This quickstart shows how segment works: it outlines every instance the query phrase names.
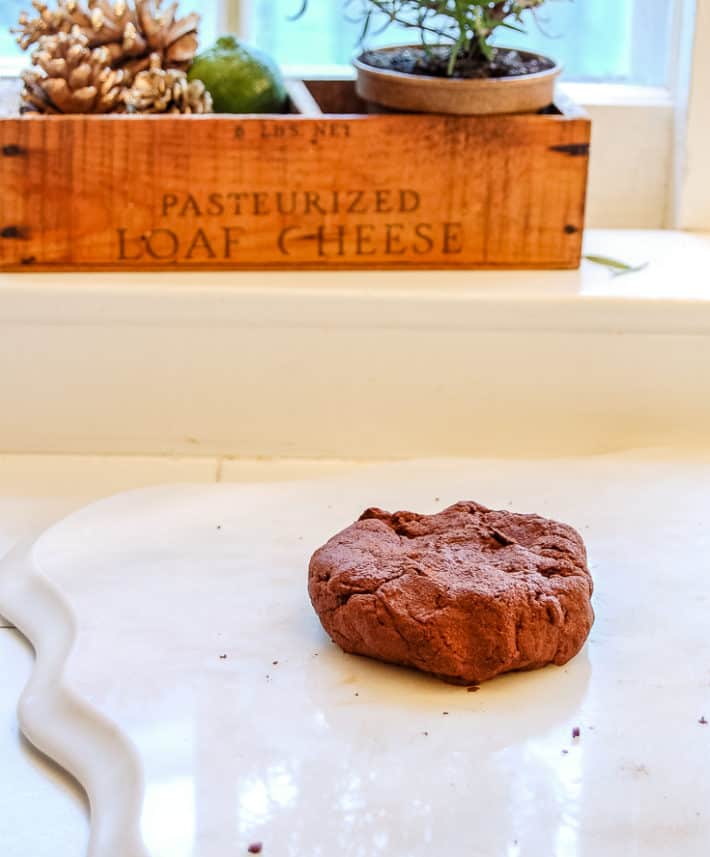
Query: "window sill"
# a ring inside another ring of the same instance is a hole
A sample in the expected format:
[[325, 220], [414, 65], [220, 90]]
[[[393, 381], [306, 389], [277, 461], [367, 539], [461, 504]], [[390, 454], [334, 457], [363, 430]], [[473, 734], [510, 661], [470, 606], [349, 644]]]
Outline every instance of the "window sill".
[[0, 450], [11, 453], [162, 455], [214, 455], [360, 459], [452, 455], [577, 455], [642, 446], [706, 444], [710, 433], [710, 291], [705, 274], [710, 267], [710, 236], [673, 233], [597, 233], [588, 234], [588, 251], [651, 264], [644, 272], [611, 279], [603, 268], [586, 263], [579, 272], [517, 272], [126, 274], [0, 274], [0, 398], [3, 402]]
[[700, 272], [710, 270], [710, 234], [667, 231], [589, 230], [585, 237], [585, 253], [615, 258], [633, 266], [647, 264], [645, 270], [614, 277], [604, 267], [586, 260], [578, 271], [322, 272], [28, 273], [0, 274], [0, 327], [20, 324], [67, 325], [155, 325], [162, 328], [176, 323], [203, 326], [251, 326], [302, 327], [320, 323], [339, 328], [578, 330], [647, 330], [651, 332], [691, 331], [710, 332], [710, 284]]

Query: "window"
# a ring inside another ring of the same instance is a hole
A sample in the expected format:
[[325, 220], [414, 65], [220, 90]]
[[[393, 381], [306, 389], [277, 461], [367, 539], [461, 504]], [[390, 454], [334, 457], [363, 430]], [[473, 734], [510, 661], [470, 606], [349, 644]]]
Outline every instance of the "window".
[[22, 10], [27, 9], [30, 5], [24, 0], [3, 0], [0, 9], [0, 57], [6, 57], [19, 54], [20, 50], [16, 43], [13, 35], [9, 32], [9, 28], [15, 25]]
[[[578, 81], [610, 81], [655, 86], [664, 86], [668, 76], [668, 60], [673, 28], [673, 4], [665, 0], [551, 0], [535, 18], [528, 16], [527, 35], [506, 33], [505, 43], [512, 46], [522, 46], [551, 55], [564, 64], [566, 79]], [[289, 20], [289, 14], [297, 11], [301, 0], [281, 0], [275, 3], [252, 0], [244, 17], [249, 38], [286, 65], [313, 64], [347, 64], [357, 45], [360, 29], [359, 23], [346, 18], [342, 0], [309, 0], [308, 11], [297, 21]], [[369, 40], [368, 45], [411, 41], [413, 35], [394, 26]], [[349, 5], [355, 11], [358, 4], [357, 0]]]
[[[505, 41], [513, 46], [524, 46], [553, 56], [565, 65], [565, 78], [576, 81], [610, 81], [662, 87], [668, 78], [674, 4], [665, 0], [551, 0], [535, 19], [529, 18], [527, 35], [507, 34]], [[275, 56], [283, 64], [292, 66], [307, 64], [347, 65], [357, 47], [360, 25], [346, 16], [344, 0], [310, 0], [307, 12], [297, 22], [289, 19], [299, 8], [301, 0], [226, 0], [210, 3], [182, 0], [182, 8], [199, 8], [203, 16], [202, 30], [203, 44], [211, 43], [220, 27], [220, 16], [239, 7], [247, 38]], [[30, 8], [29, 0], [3, 0], [0, 10], [0, 57], [19, 56], [19, 49], [9, 31], [23, 9]], [[375, 44], [410, 41], [413, 35], [393, 27], [369, 42]]]
[[[527, 36], [508, 35], [504, 41], [514, 46], [523, 45], [555, 57], [564, 64], [567, 91], [591, 113], [593, 133], [588, 219], [591, 226], [649, 228], [677, 225], [710, 228], [710, 197], [704, 191], [710, 179], [710, 166], [705, 154], [710, 112], [705, 94], [710, 84], [710, 64], [707, 60], [710, 39], [710, 12], [695, 0], [550, 0], [535, 20], [529, 20]], [[344, 14], [347, 0], [309, 0], [308, 10], [298, 21], [289, 20], [299, 9], [302, 0], [179, 0], [183, 11], [198, 8], [203, 17], [201, 45], [211, 44], [218, 32], [234, 31], [271, 54], [291, 72], [350, 74], [350, 59], [357, 49], [360, 26]], [[0, 74], [17, 74], [26, 63], [8, 30], [23, 9], [30, 8], [30, 0], [0, 0]], [[369, 41], [372, 45], [411, 41], [411, 34], [392, 28]], [[361, 0], [350, 0], [353, 7]]]

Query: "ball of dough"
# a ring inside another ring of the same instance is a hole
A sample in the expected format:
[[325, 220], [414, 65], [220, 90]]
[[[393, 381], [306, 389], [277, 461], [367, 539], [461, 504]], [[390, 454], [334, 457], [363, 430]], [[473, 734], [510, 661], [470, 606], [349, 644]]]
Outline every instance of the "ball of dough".
[[590, 601], [593, 588], [582, 537], [570, 526], [537, 516], [494, 511], [474, 502], [460, 502], [433, 516], [401, 511], [393, 514], [373, 508], [315, 552], [309, 566], [309, 596], [325, 630], [344, 651], [416, 668], [456, 684], [476, 684], [505, 672], [565, 664], [581, 650], [595, 618]]

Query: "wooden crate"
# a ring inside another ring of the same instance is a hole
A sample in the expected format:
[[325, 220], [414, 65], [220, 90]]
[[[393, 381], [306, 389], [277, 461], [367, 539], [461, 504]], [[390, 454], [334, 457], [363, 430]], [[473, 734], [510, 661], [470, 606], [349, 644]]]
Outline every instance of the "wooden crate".
[[591, 122], [576, 106], [560, 101], [543, 114], [475, 117], [367, 113], [351, 82], [323, 80], [291, 83], [293, 113], [273, 116], [141, 117], [22, 117], [6, 112], [0, 119], [0, 268], [6, 270], [366, 269], [515, 268], [574, 268], [580, 263]]

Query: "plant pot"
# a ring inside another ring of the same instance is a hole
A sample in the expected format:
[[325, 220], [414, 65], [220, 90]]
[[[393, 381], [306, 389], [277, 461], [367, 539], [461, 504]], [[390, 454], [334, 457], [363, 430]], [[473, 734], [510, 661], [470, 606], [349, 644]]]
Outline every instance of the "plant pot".
[[[535, 113], [553, 103], [556, 80], [562, 71], [561, 65], [555, 64], [550, 68], [537, 73], [506, 77], [473, 79], [439, 77], [407, 73], [374, 67], [366, 63], [359, 57], [353, 61], [357, 71], [357, 91], [359, 96], [368, 101], [391, 109], [408, 112], [469, 115]], [[415, 48], [420, 46], [400, 46], [377, 49], [377, 53], [400, 51], [405, 47]], [[540, 55], [519, 51], [522, 56], [533, 57]]]

